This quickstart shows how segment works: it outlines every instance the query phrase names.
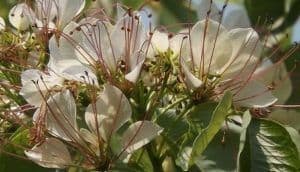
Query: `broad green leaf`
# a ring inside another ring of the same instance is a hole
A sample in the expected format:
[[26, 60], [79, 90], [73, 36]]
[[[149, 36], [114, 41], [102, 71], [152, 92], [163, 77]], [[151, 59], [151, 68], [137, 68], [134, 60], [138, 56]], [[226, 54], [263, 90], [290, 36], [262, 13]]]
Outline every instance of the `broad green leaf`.
[[189, 126], [187, 122], [183, 119], [177, 120], [178, 115], [176, 115], [176, 110], [172, 110], [174, 109], [168, 111], [163, 114], [159, 115], [159, 117], [157, 120], [158, 125], [164, 128], [163, 136], [167, 137], [175, 142], [179, 140], [189, 129]]
[[258, 119], [252, 118], [247, 128], [244, 132], [243, 137], [245, 138], [241, 138], [241, 142], [244, 142], [243, 147], [241, 150], [238, 162], [238, 170], [242, 172], [267, 172], [271, 171], [278, 172], [292, 172], [300, 170], [300, 161], [298, 152], [297, 148], [292, 139], [288, 131], [284, 127], [279, 124], [275, 122], [264, 119]]
[[[240, 137], [241, 127], [234, 124], [235, 123], [228, 122], [227, 125], [220, 130], [205, 150], [200, 158], [198, 159], [196, 163], [199, 168], [203, 171], [224, 172], [236, 172], [236, 161], [238, 153], [239, 147], [239, 141]], [[217, 155], [223, 155], [221, 156], [215, 156]]]
[[206, 128], [198, 135], [193, 144], [192, 150], [191, 152], [191, 156], [188, 163], [190, 168], [193, 165], [197, 157], [199, 157], [203, 152], [214, 137], [220, 129], [227, 116], [229, 115], [232, 105], [232, 94], [228, 92], [226, 92], [224, 96], [214, 111], [213, 115], [207, 128]]
[[154, 171], [152, 163], [149, 157], [148, 152], [144, 149], [140, 149], [138, 150], [131, 156], [130, 161], [133, 162], [137, 163], [139, 167], [140, 166], [143, 170], [145, 172], [152, 172]]

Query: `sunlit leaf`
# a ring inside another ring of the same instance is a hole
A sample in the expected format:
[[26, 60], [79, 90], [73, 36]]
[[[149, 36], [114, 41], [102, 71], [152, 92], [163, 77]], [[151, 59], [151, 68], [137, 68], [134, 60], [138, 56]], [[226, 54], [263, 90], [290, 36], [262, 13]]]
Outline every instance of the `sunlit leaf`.
[[270, 171], [279, 172], [285, 171], [286, 172], [292, 172], [300, 170], [300, 161], [298, 151], [296, 146], [293, 142], [289, 133], [284, 127], [279, 124], [275, 122], [263, 119], [258, 119], [252, 118], [250, 122], [241, 139], [241, 147], [241, 151], [238, 162], [238, 167], [239, 171], [244, 172], [266, 172]]

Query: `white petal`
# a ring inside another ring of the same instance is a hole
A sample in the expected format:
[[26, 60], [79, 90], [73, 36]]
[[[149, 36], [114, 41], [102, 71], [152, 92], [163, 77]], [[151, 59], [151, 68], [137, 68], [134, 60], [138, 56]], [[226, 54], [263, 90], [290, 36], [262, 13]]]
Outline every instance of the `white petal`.
[[0, 31], [4, 30], [6, 26], [4, 19], [1, 17], [0, 18]]
[[38, 19], [40, 20], [44, 20], [46, 19], [49, 24], [57, 15], [57, 7], [54, 0], [36, 0], [35, 7], [35, 14], [36, 14]]
[[227, 64], [223, 67], [222, 72], [225, 71], [223, 75], [223, 79], [231, 78], [236, 75], [238, 74], [240, 78], [245, 77], [245, 78], [248, 76], [253, 72], [255, 67], [258, 62], [261, 55], [262, 50], [262, 46], [259, 40], [259, 37], [257, 33], [251, 28], [238, 28], [230, 31], [229, 34], [233, 47], [233, 51], [232, 55], [230, 59], [228, 59]]
[[[219, 23], [215, 21], [211, 20], [206, 21], [204, 20], [195, 24], [191, 31], [191, 40], [193, 56], [194, 66], [198, 68], [204, 64], [204, 72], [212, 74], [220, 74], [221, 70], [231, 57], [232, 53], [232, 48], [231, 41], [229, 38], [228, 31]], [[207, 30], [205, 29], [207, 24]], [[188, 43], [190, 41], [184, 41]], [[183, 48], [188, 48], [187, 46]], [[210, 68], [208, 72], [208, 67]], [[210, 62], [211, 64], [209, 67]]]
[[76, 141], [78, 138], [78, 131], [76, 119], [76, 106], [75, 101], [70, 91], [68, 90], [67, 90], [60, 93], [57, 93], [49, 98], [47, 102], [48, 106], [47, 117], [46, 124], [47, 128], [51, 134], [57, 137], [59, 137], [67, 141]]
[[136, 83], [139, 77], [143, 64], [145, 60], [145, 54], [141, 52], [137, 52], [129, 59], [130, 61], [130, 65], [129, 63], [130, 69], [131, 71], [127, 74], [125, 75], [125, 79], [126, 79], [131, 82], [134, 83]]
[[148, 143], [156, 137], [160, 135], [160, 134], [163, 130], [163, 128], [162, 128], [156, 124], [150, 121], [138, 121], [131, 125], [130, 126], [124, 133], [122, 137], [122, 145], [125, 150], [128, 154], [132, 153], [136, 150], [140, 148]]
[[175, 35], [175, 36], [170, 39], [170, 48], [173, 52], [175, 57], [176, 56], [180, 53], [180, 51], [181, 47], [185, 36], [187, 36], [187, 34], [182, 32], [179, 32], [181, 33]]
[[[80, 130], [80, 134], [81, 138], [82, 138], [87, 142], [90, 144], [91, 148], [96, 155], [99, 156], [100, 154], [99, 147], [99, 143], [97, 135], [95, 133], [91, 133], [89, 130], [82, 128]], [[82, 143], [82, 145], [86, 145], [86, 143]]]
[[[98, 122], [99, 129], [101, 133], [101, 137], [105, 140], [110, 139], [111, 135], [115, 132], [126, 122], [130, 119], [132, 112], [130, 104], [128, 100], [124, 94], [117, 87], [110, 85], [106, 84], [103, 91], [98, 98], [96, 103], [96, 107], [93, 107], [93, 105], [88, 105], [85, 115], [86, 122], [90, 129], [97, 133], [96, 124]], [[95, 115], [97, 115], [97, 121]]]
[[247, 83], [245, 87], [243, 87], [239, 92], [233, 91], [233, 93], [236, 93], [233, 100], [236, 105], [244, 107], [256, 108], [260, 108], [267, 107], [273, 104], [277, 101], [277, 98], [272, 95], [271, 91], [270, 91], [262, 84], [254, 80], [252, 80]]
[[290, 96], [292, 92], [292, 86], [291, 79], [287, 76], [290, 74], [288, 74], [284, 63], [278, 64], [273, 64], [270, 59], [264, 60], [262, 64], [257, 68], [252, 77], [266, 85], [271, 85], [275, 84], [274, 86], [274, 90], [272, 90], [273, 94], [278, 98], [277, 104], [283, 104], [287, 101]]
[[97, 77], [96, 76], [90, 68], [83, 64], [76, 58], [75, 57], [75, 53], [73, 47], [66, 40], [62, 39], [60, 41], [60, 46], [58, 47], [55, 37], [52, 37], [49, 42], [50, 60], [49, 58], [48, 68], [53, 72], [62, 77], [66, 79], [71, 80], [92, 84], [98, 85]]
[[168, 50], [169, 46], [169, 41], [168, 34], [166, 33], [161, 32], [157, 30], [155, 30], [152, 36], [151, 41], [151, 45], [154, 49], [154, 51], [161, 52], [166, 52]]
[[185, 82], [189, 88], [194, 90], [202, 86], [203, 82], [196, 77], [191, 73], [190, 69], [188, 69], [188, 68], [184, 61], [182, 59], [181, 64], [182, 70], [185, 76], [184, 80]]
[[[117, 44], [113, 44], [113, 47], [114, 53], [117, 59], [123, 57], [126, 63], [128, 58], [136, 52], [140, 50], [142, 46], [146, 39], [145, 38], [146, 36], [143, 24], [142, 25], [140, 14], [137, 12], [133, 12], [132, 17], [127, 14], [117, 22], [112, 32], [111, 37], [113, 43], [118, 42]], [[130, 33], [130, 36], [128, 36], [128, 33]]]
[[94, 24], [94, 26], [87, 25], [87, 26], [82, 27], [80, 32], [81, 40], [79, 40], [80, 48], [78, 48], [77, 55], [80, 61], [84, 63], [89, 65], [93, 65], [96, 61], [104, 62], [105, 67], [106, 67], [111, 71], [115, 71], [117, 67], [117, 62], [120, 57], [116, 55], [112, 46], [114, 46], [111, 44], [115, 44], [111, 39], [110, 35], [111, 35], [112, 30], [111, 32], [113, 26], [108, 22], [98, 20]]
[[126, 11], [122, 6], [122, 4], [118, 3], [117, 4], [117, 11], [116, 20], [120, 20], [121, 19], [125, 16], [127, 12]]
[[136, 83], [139, 77], [141, 69], [142, 69], [143, 63], [145, 61], [141, 62], [129, 73], [125, 75], [125, 79], [133, 83]]
[[72, 162], [70, 154], [66, 146], [60, 141], [56, 139], [52, 138], [46, 138], [45, 142], [40, 145], [38, 145], [34, 146], [31, 150], [25, 151], [26, 156], [31, 160], [41, 166], [47, 168], [66, 168], [67, 166], [72, 164]]
[[22, 4], [18, 4], [11, 9], [9, 13], [9, 20], [12, 25], [17, 29], [22, 31], [28, 29], [28, 27], [32, 25], [34, 22], [36, 17], [31, 8], [24, 3], [20, 3]]
[[56, 0], [56, 1], [58, 8], [58, 27], [59, 29], [63, 29], [67, 24], [68, 23], [82, 11], [85, 5], [85, 0]]
[[37, 107], [39, 107], [44, 100], [43, 96], [41, 94], [45, 96], [48, 90], [57, 85], [61, 85], [63, 83], [63, 79], [60, 77], [53, 75], [47, 75], [37, 70], [31, 69], [24, 71], [21, 75], [21, 77], [22, 87], [20, 91], [20, 95], [22, 95], [28, 103]]

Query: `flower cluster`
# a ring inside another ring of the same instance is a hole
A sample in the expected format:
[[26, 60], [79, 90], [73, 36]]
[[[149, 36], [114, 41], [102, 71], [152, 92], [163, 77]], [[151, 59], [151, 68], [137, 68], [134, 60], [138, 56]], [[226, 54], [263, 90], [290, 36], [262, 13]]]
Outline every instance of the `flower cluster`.
[[[63, 168], [78, 167], [86, 169], [107, 170], [117, 168], [120, 163], [138, 163], [147, 156], [152, 162], [161, 163], [164, 170], [171, 168], [175, 162], [173, 146], [178, 143], [180, 149], [185, 147], [203, 128], [193, 120], [189, 121], [194, 108], [206, 103], [219, 104], [215, 112], [227, 96], [231, 94], [229, 109], [223, 111], [225, 117], [244, 113], [249, 110], [254, 116], [263, 114], [278, 101], [283, 104], [291, 93], [290, 82], [287, 71], [282, 64], [283, 59], [275, 62], [265, 55], [266, 41], [254, 29], [250, 28], [250, 22], [245, 21], [245, 27], [236, 24], [224, 14], [225, 8], [219, 10], [212, 2], [202, 1], [199, 16], [201, 20], [177, 33], [171, 33], [161, 27], [152, 27], [152, 22], [147, 23], [152, 16], [143, 10], [137, 11], [116, 4], [116, 14], [111, 17], [102, 10], [94, 15], [82, 15], [86, 0], [36, 0], [33, 4], [19, 3], [11, 9], [8, 17], [16, 37], [21, 37], [16, 44], [25, 54], [26, 65], [17, 72], [20, 82], [16, 81], [17, 89], [6, 87], [5, 91], [17, 96], [20, 101], [5, 109], [6, 114], [0, 116], [21, 128], [17, 131], [26, 135], [27, 141], [20, 147], [24, 151], [20, 153], [40, 166], [47, 168]], [[190, 130], [183, 129], [183, 134], [172, 140], [172, 129], [176, 128], [183, 120]], [[0, 18], [0, 29], [3, 35], [9, 33], [4, 21]], [[12, 70], [16, 70], [17, 63], [10, 63]], [[10, 70], [3, 70], [2, 74], [11, 74]], [[1, 99], [9, 99], [7, 93]], [[240, 118], [236, 121], [231, 119], [239, 124]], [[1, 138], [0, 142], [6, 140]]]

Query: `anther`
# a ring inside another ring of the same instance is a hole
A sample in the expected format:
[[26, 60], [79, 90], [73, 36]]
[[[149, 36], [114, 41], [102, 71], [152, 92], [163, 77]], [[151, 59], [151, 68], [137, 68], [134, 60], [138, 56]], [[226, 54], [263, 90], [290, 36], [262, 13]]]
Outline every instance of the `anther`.
[[78, 31], [81, 31], [81, 27], [76, 27], [77, 32]]

